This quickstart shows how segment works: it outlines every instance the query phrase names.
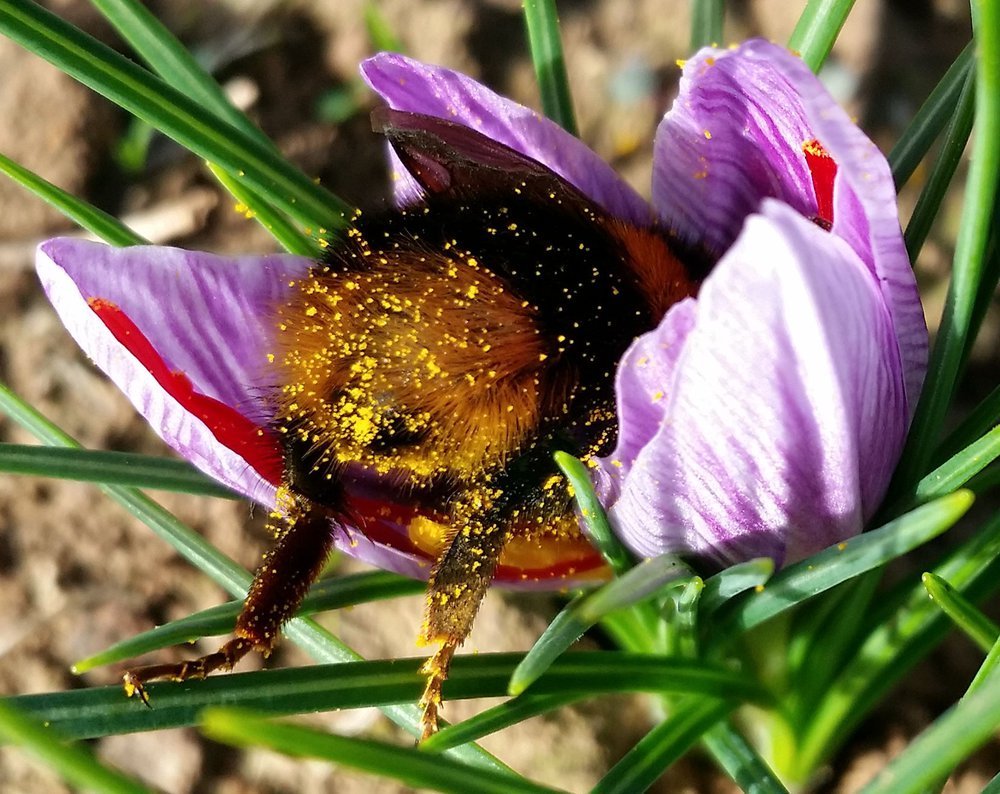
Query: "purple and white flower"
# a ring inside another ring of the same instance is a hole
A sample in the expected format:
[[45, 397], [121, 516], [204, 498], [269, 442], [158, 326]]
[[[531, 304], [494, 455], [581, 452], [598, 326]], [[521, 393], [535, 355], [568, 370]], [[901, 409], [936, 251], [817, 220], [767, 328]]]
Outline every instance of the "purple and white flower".
[[[678, 98], [657, 131], [650, 205], [589, 148], [538, 113], [497, 95], [469, 77], [393, 54], [381, 54], [363, 63], [363, 76], [390, 107], [462, 123], [541, 162], [612, 214], [636, 223], [657, 222], [712, 253], [715, 264], [696, 298], [673, 305], [658, 327], [636, 340], [618, 367], [617, 386], [620, 428], [617, 448], [594, 472], [619, 537], [640, 556], [677, 552], [728, 563], [760, 555], [787, 563], [860, 532], [882, 499], [902, 446], [926, 369], [927, 331], [901, 235], [888, 163], [797, 57], [777, 45], [753, 40], [730, 50], [703, 50], [685, 64]], [[160, 247], [116, 248], [59, 238], [39, 248], [38, 269], [44, 287], [70, 333], [174, 449], [212, 477], [261, 504], [273, 505], [281, 472], [280, 447], [265, 424], [273, 312], [312, 263], [301, 257], [277, 255], [232, 258]], [[381, 502], [377, 484], [360, 479], [350, 487], [365, 526], [337, 528], [337, 543], [344, 551], [384, 568], [426, 577], [430, 558], [407, 537], [408, 507]], [[544, 580], [555, 585], [600, 563], [590, 549], [566, 548], [566, 557], [540, 570], [501, 566], [499, 581]], [[418, 185], [396, 160], [396, 198], [404, 204], [418, 196]]]

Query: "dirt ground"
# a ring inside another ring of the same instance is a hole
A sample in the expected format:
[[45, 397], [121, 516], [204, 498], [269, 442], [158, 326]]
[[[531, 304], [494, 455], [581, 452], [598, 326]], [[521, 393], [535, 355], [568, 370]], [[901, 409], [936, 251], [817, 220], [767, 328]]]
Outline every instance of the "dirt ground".
[[[224, 596], [115, 504], [84, 484], [2, 476], [0, 491], [0, 694], [20, 694], [112, 683], [117, 671], [101, 669], [78, 680], [67, 671], [72, 662], [131, 634], [218, 603]], [[370, 208], [385, 200], [387, 184], [380, 141], [368, 131], [368, 98], [345, 114], [342, 99], [356, 94], [357, 64], [370, 50], [360, 0], [275, 2], [164, 0], [149, 5], [208, 64], [289, 156], [345, 199]], [[0, 40], [0, 151], [75, 193], [125, 217], [142, 234], [158, 242], [225, 252], [268, 250], [273, 241], [217, 191], [198, 162], [173, 144], [155, 136], [142, 169], [129, 173], [111, 154], [118, 141], [133, 132], [125, 115], [6, 40]], [[63, 331], [37, 286], [30, 263], [36, 241], [72, 229], [56, 212], [0, 178], [0, 379], [89, 447], [167, 454], [120, 394], [93, 369]], [[568, 65], [582, 134], [641, 191], [648, 195], [652, 130], [672, 96], [688, 37], [688, 0], [580, 0], [560, 3]], [[826, 77], [834, 91], [886, 150], [969, 36], [968, 6], [955, 0], [861, 0], [839, 41]], [[402, 791], [392, 783], [260, 751], [240, 752], [207, 741], [187, 729], [95, 741], [98, 755], [171, 794], [298, 794]], [[411, 55], [466, 71], [525, 103], [538, 105], [517, 0], [386, 0], [378, 4]], [[622, 698], [540, 717], [483, 743], [521, 772], [569, 791], [585, 791], [650, 725], [644, 702]], [[820, 790], [854, 792], [921, 727], [952, 702], [979, 662], [965, 642], [956, 639], [935, 656], [934, 671], [917, 675], [866, 723], [855, 742], [837, 758]], [[322, 621], [365, 656], [412, 655], [420, 610], [419, 598], [325, 615]], [[264, 546], [263, 526], [244, 503], [163, 494], [163, 503], [230, 556], [253, 568]], [[558, 605], [554, 598], [490, 594], [468, 650], [527, 650]], [[727, 42], [755, 34], [786, 41], [802, 2], [733, 0]], [[930, 319], [938, 315], [960, 207], [957, 196], [947, 206], [919, 264]], [[61, 781], [19, 752], [0, 748], [0, 788], [13, 794], [68, 791]], [[656, 792], [727, 792], [735, 789], [696, 756], [677, 765], [655, 787]], [[1000, 326], [991, 318], [976, 349], [970, 398], [993, 385]], [[391, 735], [389, 724], [373, 709], [323, 716], [320, 723], [343, 732]], [[1000, 749], [993, 747], [964, 768], [946, 790], [973, 793], [1000, 769]], [[77, 0], [53, 0], [48, 6], [117, 47], [120, 43], [89, 5]], [[285, 644], [270, 664], [305, 664], [306, 656]], [[0, 440], [27, 443], [33, 439], [0, 418]], [[445, 713], [453, 719], [473, 712], [469, 704], [454, 704]]]

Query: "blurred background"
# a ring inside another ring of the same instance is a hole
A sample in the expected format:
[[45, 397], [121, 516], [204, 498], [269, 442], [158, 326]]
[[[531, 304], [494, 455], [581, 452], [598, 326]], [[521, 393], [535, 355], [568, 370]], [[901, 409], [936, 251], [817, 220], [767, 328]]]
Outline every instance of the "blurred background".
[[[81, 680], [69, 674], [70, 663], [134, 633], [224, 601], [224, 594], [183, 562], [134, 518], [86, 484], [1, 476], [0, 481], [0, 694], [21, 694], [117, 682], [118, 669], [94, 671]], [[290, 159], [348, 201], [369, 209], [384, 205], [389, 190], [382, 141], [371, 133], [368, 117], [373, 101], [358, 78], [357, 63], [373, 51], [362, 0], [263, 2], [259, 0], [164, 0], [148, 4], [216, 76]], [[192, 155], [7, 40], [0, 39], [0, 151], [70, 191], [125, 219], [137, 232], [158, 243], [230, 253], [273, 250], [273, 240], [216, 187], [201, 163]], [[169, 454], [115, 388], [98, 375], [64, 332], [41, 293], [32, 270], [33, 248], [43, 238], [75, 231], [58, 213], [0, 176], [0, 379], [90, 448]], [[689, 37], [688, 0], [565, 0], [559, 3], [566, 57], [582, 138], [612, 163], [641, 193], [648, 195], [653, 131], [673, 96]], [[885, 152], [971, 36], [967, 4], [956, 0], [859, 0], [821, 77]], [[242, 752], [205, 741], [192, 730], [103, 739], [95, 744], [100, 756], [172, 794], [217, 793], [397, 792], [398, 785], [260, 751]], [[525, 104], [539, 105], [518, 1], [511, 0], [383, 0], [376, 5], [392, 34], [409, 55], [464, 71]], [[483, 742], [521, 772], [572, 792], [586, 789], [649, 728], [648, 706], [639, 699], [617, 698], [535, 719]], [[858, 737], [835, 761], [821, 791], [851, 792], [959, 694], [979, 662], [964, 639], [954, 638], [866, 723]], [[366, 656], [417, 655], [420, 598], [322, 615], [321, 621]], [[163, 494], [165, 505], [243, 565], [254, 568], [267, 542], [260, 513], [245, 503]], [[527, 650], [558, 606], [556, 596], [491, 593], [466, 651]], [[939, 317], [961, 208], [963, 166], [917, 265], [930, 325]], [[787, 42], [804, 0], [730, 0], [724, 44], [755, 35]], [[0, 789], [10, 793], [68, 792], [59, 780], [19, 753], [0, 748]], [[965, 389], [968, 400], [981, 397], [996, 380], [1000, 325], [994, 312], [981, 332]], [[659, 782], [656, 792], [727, 792], [735, 789], [696, 757], [680, 764]], [[99, 14], [83, 0], [51, 0], [46, 7], [128, 54]], [[374, 709], [315, 717], [331, 730], [391, 736], [394, 730]], [[947, 790], [977, 792], [1000, 766], [1000, 743], [970, 761]], [[926, 173], [922, 167], [900, 197], [904, 224]], [[33, 439], [0, 417], [0, 440], [29, 444]], [[309, 662], [287, 643], [271, 659], [274, 666]], [[456, 720], [483, 705], [449, 704], [444, 716]], [[165, 652], [157, 658], [215, 650], [214, 639], [197, 648]]]

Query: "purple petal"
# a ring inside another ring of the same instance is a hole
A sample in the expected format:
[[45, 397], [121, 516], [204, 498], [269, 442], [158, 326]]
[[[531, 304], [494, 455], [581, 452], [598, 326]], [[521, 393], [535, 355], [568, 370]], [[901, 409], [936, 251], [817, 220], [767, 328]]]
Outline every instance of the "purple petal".
[[[645, 391], [647, 414], [632, 410], [630, 424], [640, 423], [644, 434], [657, 422], [656, 436], [642, 449], [621, 485], [621, 497], [609, 513], [624, 540], [644, 557], [676, 550], [706, 556], [727, 563], [765, 554], [780, 562], [793, 561], [859, 532], [883, 497], [907, 427], [906, 399], [892, 325], [881, 294], [864, 264], [847, 244], [776, 201], [766, 201], [702, 287], [692, 328], [677, 359], [666, 324], [639, 343], [651, 358], [666, 344], [667, 362], [653, 364], [667, 372], [665, 407], [652, 400], [651, 384], [628, 381]], [[629, 406], [643, 405], [642, 397], [628, 397]], [[603, 461], [604, 470], [614, 475], [610, 460]], [[622, 426], [624, 438], [634, 431]]]
[[[540, 162], [575, 186], [614, 215], [638, 224], [647, 224], [652, 216], [649, 205], [605, 162], [578, 139], [533, 110], [498, 95], [473, 79], [454, 71], [426, 64], [393, 53], [382, 53], [362, 63], [361, 70], [366, 82], [394, 109], [425, 114], [461, 123]], [[404, 202], [419, 194], [419, 189], [409, 175], [400, 170], [394, 170], [397, 198]], [[400, 169], [399, 162], [394, 160], [393, 169]]]
[[899, 343], [910, 415], [915, 407], [927, 364], [927, 333], [920, 301], [899, 228], [894, 186], [887, 162], [875, 145], [861, 132], [800, 59], [781, 47], [756, 39], [731, 50], [703, 49], [684, 66], [679, 96], [657, 131], [653, 185], [654, 206], [669, 225], [682, 237], [702, 242], [720, 253], [726, 250], [740, 231], [744, 220], [766, 196], [781, 199], [806, 217], [814, 217], [827, 196], [818, 197], [803, 146], [817, 139], [837, 165], [832, 192], [833, 233], [846, 240], [873, 274], [887, 304]]
[[281, 255], [231, 258], [164, 247], [113, 248], [96, 243], [66, 238], [47, 241], [39, 247], [36, 263], [42, 284], [65, 326], [81, 347], [126, 395], [159, 435], [182, 456], [218, 481], [264, 505], [274, 504], [274, 487], [266, 475], [249, 464], [244, 452], [198, 417], [150, 372], [150, 361], [143, 361], [122, 344], [94, 306], [109, 308], [116, 318], [123, 314], [152, 347], [168, 371], [185, 375], [195, 393], [215, 401], [251, 426], [267, 419], [261, 399], [266, 386], [271, 310], [287, 292], [289, 279], [304, 274], [312, 262], [305, 258]]

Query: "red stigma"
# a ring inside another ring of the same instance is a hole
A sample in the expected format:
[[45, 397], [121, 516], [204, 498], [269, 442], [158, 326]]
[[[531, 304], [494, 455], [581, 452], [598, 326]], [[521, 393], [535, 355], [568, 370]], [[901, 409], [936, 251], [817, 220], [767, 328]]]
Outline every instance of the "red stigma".
[[170, 369], [148, 339], [125, 312], [112, 302], [101, 298], [90, 298], [87, 303], [120, 344], [126, 348], [154, 378], [158, 384], [186, 410], [205, 424], [219, 442], [242, 458], [262, 477], [274, 485], [281, 484], [282, 472], [280, 448], [277, 440], [270, 431], [259, 426], [225, 403], [196, 391], [186, 374]]
[[834, 203], [833, 198], [834, 184], [837, 171], [837, 164], [817, 139], [813, 139], [802, 144], [802, 148], [812, 179], [817, 205], [817, 214], [813, 221], [828, 231], [832, 227], [834, 219]]

